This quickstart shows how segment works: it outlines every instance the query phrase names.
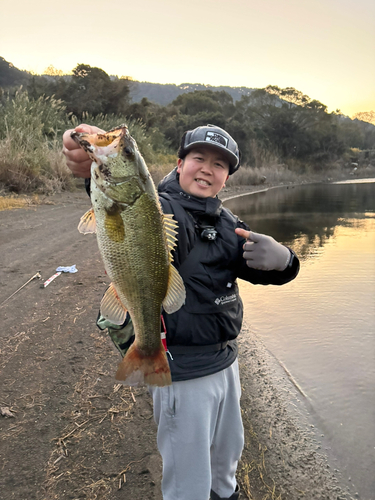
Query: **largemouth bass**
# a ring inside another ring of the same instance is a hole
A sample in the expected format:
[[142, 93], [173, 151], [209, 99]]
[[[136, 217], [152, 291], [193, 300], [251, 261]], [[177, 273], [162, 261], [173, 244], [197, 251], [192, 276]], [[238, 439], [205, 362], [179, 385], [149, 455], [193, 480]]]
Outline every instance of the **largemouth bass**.
[[172, 263], [171, 251], [176, 244], [177, 224], [171, 215], [163, 214], [152, 178], [134, 140], [124, 124], [103, 134], [71, 133], [72, 138], [87, 152], [92, 161], [91, 172], [91, 199], [93, 208], [82, 217], [78, 228], [81, 233], [96, 232], [99, 249], [106, 271], [111, 283], [101, 302], [101, 315], [113, 324], [122, 325], [128, 311], [134, 326], [135, 340], [118, 367], [116, 378], [129, 384], [146, 383], [150, 385], [162, 386], [171, 384], [171, 378], [167, 357], [161, 341], [160, 317], [162, 308], [168, 313], [176, 312], [185, 301], [185, 289], [182, 279]]

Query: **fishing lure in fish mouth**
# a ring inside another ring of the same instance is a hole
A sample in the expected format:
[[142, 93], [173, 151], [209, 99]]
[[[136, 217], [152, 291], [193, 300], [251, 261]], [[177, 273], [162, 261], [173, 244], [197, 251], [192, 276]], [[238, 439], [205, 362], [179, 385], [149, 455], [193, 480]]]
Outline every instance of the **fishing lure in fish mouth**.
[[101, 315], [115, 325], [123, 324], [128, 311], [134, 325], [135, 339], [119, 366], [116, 379], [132, 385], [144, 382], [150, 385], [162, 386], [171, 384], [170, 370], [160, 334], [160, 316], [162, 309], [170, 314], [182, 307], [186, 296], [183, 280], [173, 265], [172, 250], [176, 246], [178, 225], [171, 214], [163, 214], [155, 187], [144, 160], [126, 126], [122, 125], [105, 133], [89, 134], [74, 132], [70, 135], [88, 154], [92, 161], [91, 172], [91, 194], [92, 208], [81, 219], [78, 228], [84, 234], [96, 232], [99, 249], [107, 274], [112, 282], [100, 304]]

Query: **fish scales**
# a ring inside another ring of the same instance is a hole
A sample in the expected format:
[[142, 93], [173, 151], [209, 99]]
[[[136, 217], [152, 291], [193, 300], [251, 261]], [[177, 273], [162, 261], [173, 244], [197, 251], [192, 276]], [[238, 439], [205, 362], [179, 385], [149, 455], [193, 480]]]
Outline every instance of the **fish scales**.
[[115, 378], [130, 384], [144, 382], [153, 385], [166, 385], [171, 383], [169, 367], [160, 336], [160, 317], [162, 305], [167, 313], [175, 312], [183, 305], [185, 298], [185, 289], [181, 278], [172, 265], [171, 251], [174, 245], [177, 225], [170, 215], [163, 214], [151, 176], [133, 138], [129, 134], [125, 125], [104, 134], [93, 135], [73, 133], [72, 137], [89, 155], [93, 161], [91, 169], [91, 197], [93, 209], [82, 217], [78, 230], [85, 233], [96, 231], [99, 248], [106, 271], [112, 283], [101, 301], [101, 314], [114, 324], [122, 324], [128, 311], [134, 324], [135, 341], [120, 364]]
[[[114, 280], [118, 282], [122, 280], [134, 278], [134, 287], [128, 287], [133, 295], [136, 289], [144, 283], [138, 279], [139, 274], [144, 275], [144, 279], [151, 280], [157, 277], [162, 267], [168, 265], [166, 253], [164, 248], [158, 248], [162, 243], [159, 236], [161, 229], [161, 221], [156, 220], [160, 216], [159, 212], [142, 217], [142, 225], [133, 214], [131, 209], [126, 209], [118, 216], [106, 215], [105, 219], [96, 217], [103, 222], [97, 228], [99, 245], [105, 262]], [[108, 229], [112, 218], [115, 226], [121, 224], [124, 229], [124, 237], [119, 241], [113, 237]], [[135, 204], [134, 209], [144, 212], [143, 208], [148, 205], [146, 196], [142, 196]], [[165, 293], [165, 281], [161, 284]], [[154, 258], [156, 264], [150, 266]], [[119, 223], [116, 219], [121, 219]]]
[[[133, 208], [122, 212], [121, 217], [124, 228], [124, 241], [118, 242], [111, 239], [108, 235], [106, 218], [100, 228], [98, 224], [97, 230], [99, 247], [109, 276], [114, 284], [121, 300], [131, 316], [135, 329], [138, 333], [138, 345], [141, 350], [148, 352], [160, 344], [160, 320], [161, 304], [166, 294], [168, 278], [168, 257], [159, 235], [162, 230], [162, 216], [146, 194], [140, 197], [134, 204]], [[134, 216], [134, 212], [146, 213], [140, 220]], [[155, 335], [145, 334], [152, 331]]]

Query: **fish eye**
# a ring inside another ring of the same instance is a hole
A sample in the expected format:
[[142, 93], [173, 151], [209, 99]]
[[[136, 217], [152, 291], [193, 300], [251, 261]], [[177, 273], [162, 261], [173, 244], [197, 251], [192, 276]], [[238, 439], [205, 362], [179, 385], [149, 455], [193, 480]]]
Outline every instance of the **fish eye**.
[[129, 155], [133, 154], [133, 152], [131, 148], [129, 147], [125, 147], [124, 149], [124, 153], [127, 155]]

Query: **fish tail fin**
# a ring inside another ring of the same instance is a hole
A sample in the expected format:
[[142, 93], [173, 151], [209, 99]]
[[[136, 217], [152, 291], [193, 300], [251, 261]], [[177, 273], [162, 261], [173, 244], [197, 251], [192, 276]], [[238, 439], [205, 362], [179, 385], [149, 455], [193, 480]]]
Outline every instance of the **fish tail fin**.
[[145, 383], [152, 386], [161, 386], [171, 385], [171, 375], [168, 362], [164, 348], [160, 341], [160, 347], [153, 355], [146, 355], [137, 347], [136, 343], [133, 343], [120, 363], [116, 375], [116, 380], [121, 381], [129, 385], [136, 385], [141, 383]]

